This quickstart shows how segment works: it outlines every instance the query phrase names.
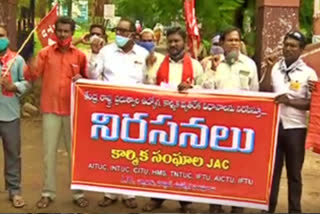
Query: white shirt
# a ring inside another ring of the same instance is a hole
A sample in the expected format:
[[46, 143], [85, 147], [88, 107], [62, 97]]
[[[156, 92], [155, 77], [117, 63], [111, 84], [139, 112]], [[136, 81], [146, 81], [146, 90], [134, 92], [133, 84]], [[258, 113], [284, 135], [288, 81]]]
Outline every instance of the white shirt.
[[[168, 86], [169, 87], [175, 88], [182, 82], [183, 70], [183, 59], [180, 60], [176, 62], [170, 58], [169, 65], [169, 79], [167, 84], [163, 84]], [[203, 69], [200, 63], [196, 60], [192, 58], [191, 57], [191, 62], [193, 70], [193, 76], [194, 80], [195, 80], [197, 76], [201, 75], [203, 73]]]
[[120, 84], [134, 84], [143, 83], [145, 74], [146, 64], [146, 57], [148, 56], [148, 52], [143, 48], [135, 44], [132, 50], [126, 53], [121, 49], [114, 43], [102, 47], [96, 59], [95, 63], [89, 65], [89, 77], [93, 79], [98, 79], [102, 75], [103, 81]]
[[225, 90], [243, 90], [258, 91], [259, 89], [258, 75], [257, 71], [257, 67], [254, 61], [250, 58], [240, 53], [238, 59], [234, 64], [230, 65], [226, 63], [225, 59], [220, 63], [216, 70], [215, 75], [215, 88]]
[[[304, 63], [302, 59], [299, 59], [288, 68], [287, 67], [283, 60], [281, 60], [274, 65], [271, 76], [272, 78], [272, 84], [274, 92], [278, 93], [283, 94], [287, 93], [290, 99], [297, 98], [310, 98], [310, 93], [308, 89], [308, 80], [312, 80], [317, 81], [318, 79], [315, 71]], [[284, 129], [301, 128], [307, 128], [306, 111], [296, 109], [296, 108], [281, 104], [280, 107], [280, 118], [283, 125]], [[287, 77], [285, 73], [280, 71], [285, 69], [286, 70], [292, 70], [289, 74], [290, 81]]]

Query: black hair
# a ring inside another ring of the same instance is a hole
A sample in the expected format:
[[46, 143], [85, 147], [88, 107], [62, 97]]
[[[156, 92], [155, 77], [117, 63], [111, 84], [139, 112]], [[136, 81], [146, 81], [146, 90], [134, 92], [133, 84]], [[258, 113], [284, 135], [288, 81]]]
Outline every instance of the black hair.
[[172, 27], [168, 29], [166, 34], [167, 38], [171, 35], [174, 34], [178, 34], [182, 37], [185, 42], [186, 40], [186, 32], [180, 27]]
[[55, 23], [55, 28], [57, 29], [58, 24], [69, 24], [71, 27], [71, 31], [74, 33], [76, 25], [75, 21], [71, 18], [67, 16], [62, 16], [60, 17], [59, 17], [57, 21]]
[[136, 29], [134, 21], [129, 18], [125, 17], [124, 17], [120, 19], [119, 23], [123, 21], [131, 23], [130, 24], [130, 31], [132, 32], [136, 32]]
[[93, 28], [98, 28], [102, 30], [104, 36], [105, 34], [106, 36], [106, 31], [104, 26], [100, 24], [94, 24], [90, 25], [90, 27], [89, 31], [90, 33]]
[[299, 42], [299, 45], [301, 49], [304, 49], [306, 45], [306, 39], [304, 35], [299, 31], [295, 30], [296, 31], [290, 31], [292, 32], [287, 33], [284, 39], [285, 42], [288, 38], [291, 38]]
[[242, 39], [242, 37], [241, 30], [239, 28], [235, 27], [231, 27], [231, 28], [226, 29], [222, 34], [220, 38], [220, 41], [224, 42], [227, 35], [230, 34], [230, 33], [235, 31], [238, 32], [240, 40]]

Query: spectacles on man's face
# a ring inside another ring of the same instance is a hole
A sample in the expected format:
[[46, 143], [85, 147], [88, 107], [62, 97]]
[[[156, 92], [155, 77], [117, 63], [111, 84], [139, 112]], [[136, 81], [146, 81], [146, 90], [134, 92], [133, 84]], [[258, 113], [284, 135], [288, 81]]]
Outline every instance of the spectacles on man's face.
[[131, 30], [117, 27], [117, 28], [114, 29], [117, 34], [126, 34], [131, 32]]

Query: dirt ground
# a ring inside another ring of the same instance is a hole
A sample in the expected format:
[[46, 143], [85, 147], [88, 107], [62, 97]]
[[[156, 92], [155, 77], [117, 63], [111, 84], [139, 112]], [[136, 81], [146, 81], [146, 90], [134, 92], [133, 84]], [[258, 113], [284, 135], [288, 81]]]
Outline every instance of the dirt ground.
[[[88, 208], [82, 209], [72, 204], [68, 180], [66, 175], [68, 170], [66, 153], [62, 145], [58, 151], [57, 184], [57, 198], [53, 204], [48, 208], [40, 210], [36, 208], [35, 203], [39, 199], [42, 185], [43, 171], [42, 151], [41, 128], [41, 119], [24, 119], [22, 122], [22, 157], [23, 195], [28, 205], [21, 209], [14, 209], [8, 201], [8, 194], [4, 190], [4, 179], [0, 179], [0, 213], [21, 213], [25, 212], [42, 213], [55, 213], [59, 212], [70, 213], [141, 213], [143, 204], [149, 199], [138, 197], [139, 208], [132, 210], [126, 209], [120, 201], [106, 208], [101, 208], [97, 206], [97, 201], [103, 197], [101, 193], [88, 192], [87, 195], [91, 203]], [[303, 174], [304, 184], [302, 202], [304, 212], [309, 213], [320, 212], [320, 156], [307, 151]], [[287, 188], [285, 175], [281, 181], [281, 187], [277, 212], [287, 212]], [[168, 200], [163, 204], [162, 208], [154, 211], [161, 213], [175, 213], [179, 212], [179, 206], [177, 202]], [[197, 213], [208, 213], [208, 204], [193, 203], [193, 206]], [[3, 154], [1, 148], [0, 153], [0, 159], [2, 163], [0, 166], [0, 172], [3, 172]], [[244, 210], [249, 213], [260, 212], [259, 210], [249, 209]], [[229, 212], [230, 207], [224, 207], [225, 211]]]

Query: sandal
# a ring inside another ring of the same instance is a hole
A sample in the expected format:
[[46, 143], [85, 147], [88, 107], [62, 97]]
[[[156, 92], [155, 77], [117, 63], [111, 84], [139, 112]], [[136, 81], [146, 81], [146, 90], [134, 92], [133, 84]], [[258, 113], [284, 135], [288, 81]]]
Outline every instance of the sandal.
[[21, 208], [25, 206], [25, 202], [22, 196], [18, 195], [14, 195], [11, 200], [12, 202], [13, 207], [17, 208]]
[[98, 206], [102, 207], [106, 207], [116, 202], [118, 200], [116, 199], [112, 199], [107, 197], [103, 197], [103, 198], [102, 200], [98, 202]]
[[221, 205], [211, 204], [210, 205], [209, 212], [212, 213], [224, 213], [224, 210], [223, 210]]
[[146, 203], [144, 207], [143, 208], [142, 207], [143, 211], [147, 211], [148, 212], [153, 211], [153, 210], [161, 207], [162, 201], [154, 200], [151, 199], [150, 201]]
[[138, 207], [138, 205], [135, 198], [131, 198], [123, 200], [123, 202], [127, 208], [129, 208], [133, 209]]
[[42, 196], [40, 200], [36, 203], [37, 208], [41, 209], [42, 208], [47, 208], [50, 204], [52, 201], [52, 199], [48, 197], [44, 196]]
[[184, 204], [186, 205], [182, 205], [181, 208], [181, 212], [184, 213], [193, 213], [192, 206], [192, 204]]
[[89, 201], [84, 197], [81, 197], [75, 200], [72, 201], [78, 206], [82, 208], [84, 208], [88, 206], [89, 205]]

